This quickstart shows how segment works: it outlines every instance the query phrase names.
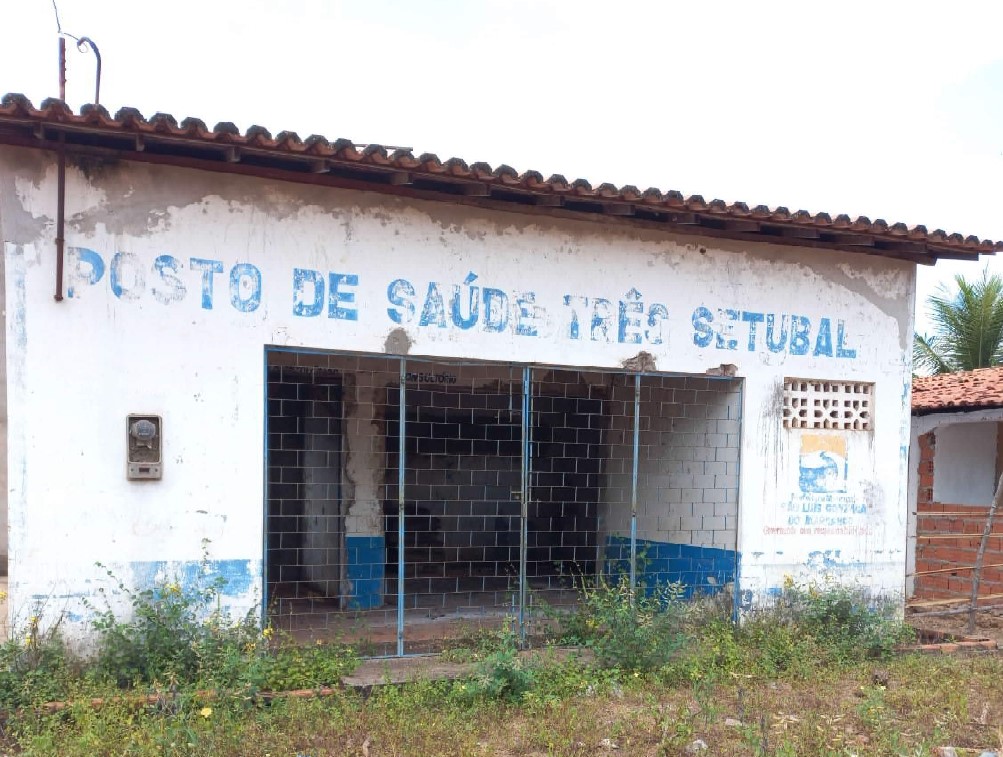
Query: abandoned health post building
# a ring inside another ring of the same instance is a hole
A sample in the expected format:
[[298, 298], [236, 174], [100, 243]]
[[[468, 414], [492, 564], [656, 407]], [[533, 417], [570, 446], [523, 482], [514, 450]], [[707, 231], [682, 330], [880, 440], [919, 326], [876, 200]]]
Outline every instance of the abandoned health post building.
[[602, 185], [348, 142], [218, 125], [88, 106], [75, 115], [63, 103], [6, 96], [0, 105], [0, 229], [4, 250], [10, 607], [63, 618], [64, 628], [87, 633], [88, 603], [113, 584], [98, 561], [131, 586], [221, 574], [227, 607], [238, 614], [259, 607], [280, 628], [366, 640], [375, 654], [429, 650], [445, 636], [510, 613], [530, 629], [543, 606], [574, 602], [576, 577], [626, 571], [640, 581], [682, 581], [691, 593], [731, 587], [739, 608], [776, 594], [788, 574], [802, 581], [827, 577], [901, 599], [905, 584], [912, 331], [916, 264], [994, 252], [995, 244], [916, 228]]

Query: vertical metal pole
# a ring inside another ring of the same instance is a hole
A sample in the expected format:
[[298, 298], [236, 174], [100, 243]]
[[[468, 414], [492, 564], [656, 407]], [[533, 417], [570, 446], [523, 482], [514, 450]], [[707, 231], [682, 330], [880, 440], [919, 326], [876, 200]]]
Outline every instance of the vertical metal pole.
[[522, 417], [521, 421], [522, 439], [521, 483], [520, 498], [521, 502], [520, 525], [519, 588], [519, 602], [518, 617], [520, 641], [525, 643], [526, 633], [525, 613], [526, 609], [528, 541], [528, 502], [530, 494], [531, 430], [531, 385], [532, 369], [527, 365], [523, 370], [522, 393]]
[[[737, 418], [739, 425], [739, 445], [740, 451], [738, 465], [739, 487], [736, 496], [737, 507], [735, 552], [733, 598], [733, 605], [732, 612], [733, 622], [737, 624], [740, 620], [741, 598], [741, 550], [743, 529], [742, 478], [742, 465], [743, 455], [741, 451], [744, 438], [745, 423], [744, 425], [745, 408], [744, 403], [745, 398], [744, 381], [740, 380], [737, 386], [738, 401], [737, 406]], [[731, 418], [729, 409], [729, 419]]]
[[61, 101], [65, 103], [66, 75], [66, 60], [65, 39], [61, 35], [58, 40], [58, 74], [59, 96]]
[[640, 393], [641, 373], [636, 373], [634, 379], [633, 449], [632, 460], [631, 509], [630, 562], [630, 588], [632, 602], [637, 583], [636, 567], [637, 555], [637, 511], [638, 489], [639, 449]]
[[398, 561], [397, 582], [397, 656], [404, 656], [404, 598], [405, 562], [405, 482], [406, 426], [406, 361], [402, 356], [399, 366], [399, 417], [398, 440], [398, 542], [397, 557]]

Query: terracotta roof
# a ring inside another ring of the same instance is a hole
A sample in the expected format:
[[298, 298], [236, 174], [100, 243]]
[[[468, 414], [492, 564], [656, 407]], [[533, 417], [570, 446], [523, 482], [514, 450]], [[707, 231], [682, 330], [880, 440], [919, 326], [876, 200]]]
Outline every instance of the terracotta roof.
[[0, 143], [54, 149], [61, 143], [68, 153], [113, 153], [125, 159], [177, 164], [305, 182], [341, 186], [496, 207], [518, 205], [521, 212], [602, 216], [605, 221], [658, 227], [680, 233], [842, 250], [930, 263], [942, 258], [971, 259], [1003, 249], [1003, 243], [897, 223], [801, 210], [714, 200], [651, 188], [642, 191], [633, 185], [593, 184], [583, 179], [571, 181], [558, 174], [545, 179], [541, 173], [452, 158], [444, 160], [433, 154], [414, 155], [410, 150], [311, 135], [305, 139], [290, 131], [273, 135], [265, 128], [253, 125], [242, 135], [233, 123], [222, 122], [210, 129], [202, 120], [158, 113], [147, 119], [135, 108], [122, 108], [113, 116], [102, 106], [86, 105], [76, 114], [62, 101], [48, 98], [37, 108], [23, 95], [9, 94], [0, 99]]
[[969, 371], [914, 378], [912, 389], [912, 415], [920, 415], [941, 412], [956, 412], [966, 410], [1003, 407], [1003, 366]]

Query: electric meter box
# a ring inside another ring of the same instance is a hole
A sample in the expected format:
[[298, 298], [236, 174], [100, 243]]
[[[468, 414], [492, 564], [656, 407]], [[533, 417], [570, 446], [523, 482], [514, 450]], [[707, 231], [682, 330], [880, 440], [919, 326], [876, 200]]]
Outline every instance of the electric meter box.
[[158, 415], [128, 414], [126, 430], [127, 438], [127, 480], [148, 480], [161, 479], [163, 470], [162, 455], [162, 418]]

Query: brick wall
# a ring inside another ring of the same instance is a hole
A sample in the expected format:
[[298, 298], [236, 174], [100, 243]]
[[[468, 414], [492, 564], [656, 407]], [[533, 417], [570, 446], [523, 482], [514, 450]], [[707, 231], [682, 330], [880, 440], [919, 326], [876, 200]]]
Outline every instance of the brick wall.
[[[936, 437], [932, 431], [919, 437], [919, 466], [918, 473], [916, 567], [914, 598], [921, 599], [967, 598], [971, 595], [973, 567], [988, 511], [988, 506], [969, 506], [934, 501]], [[997, 566], [1003, 562], [1003, 517], [997, 517], [983, 561], [983, 566]], [[1003, 567], [984, 567], [980, 583], [980, 596], [1003, 593]]]

